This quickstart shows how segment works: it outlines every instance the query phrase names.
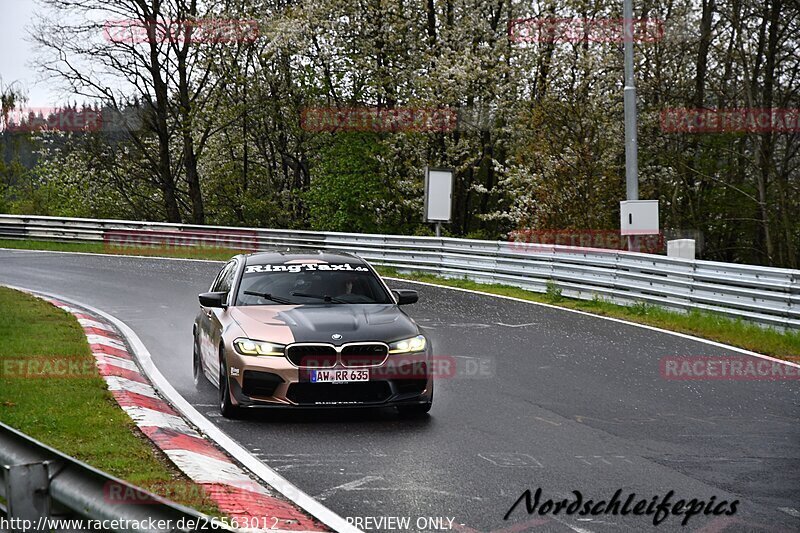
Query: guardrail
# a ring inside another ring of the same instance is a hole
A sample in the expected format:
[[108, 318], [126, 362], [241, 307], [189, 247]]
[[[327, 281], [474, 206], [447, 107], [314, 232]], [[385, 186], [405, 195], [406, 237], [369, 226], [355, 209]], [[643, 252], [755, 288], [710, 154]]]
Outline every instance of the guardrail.
[[[77, 525], [68, 526], [64, 521], [81, 519], [101, 522], [103, 529], [122, 532], [135, 531], [230, 531], [224, 524], [191, 509], [175, 504], [100, 471], [49, 447], [0, 422], [0, 497], [7, 503], [0, 506], [0, 517], [4, 517], [11, 531], [27, 532], [35, 530], [50, 531], [61, 524], [63, 529], [76, 529]], [[125, 494], [124, 501], [115, 500], [114, 494]]]
[[684, 311], [695, 309], [714, 312], [780, 328], [800, 329], [800, 270], [795, 270], [675, 258], [659, 255], [567, 246], [446, 238], [205, 226], [128, 221], [29, 216], [0, 215], [0, 239], [33, 239], [67, 242], [103, 243], [109, 247], [144, 246], [204, 246], [251, 250], [290, 248], [341, 250], [356, 253], [374, 264], [392, 267], [402, 271], [420, 271], [447, 277], [464, 277], [478, 282], [506, 284], [544, 293], [549, 283], [556, 283], [564, 296], [583, 299], [601, 298], [625, 305], [641, 302]]

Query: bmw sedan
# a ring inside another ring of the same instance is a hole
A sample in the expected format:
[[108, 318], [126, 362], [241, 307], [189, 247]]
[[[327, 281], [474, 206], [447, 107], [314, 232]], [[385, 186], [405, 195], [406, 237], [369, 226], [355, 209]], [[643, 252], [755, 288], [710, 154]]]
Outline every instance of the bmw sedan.
[[390, 290], [372, 266], [353, 254], [322, 252], [265, 252], [234, 257], [219, 271], [208, 292], [199, 295], [200, 311], [194, 323], [193, 366], [195, 383], [199, 386], [204, 376], [218, 387], [221, 414], [233, 418], [241, 409], [261, 407], [284, 408], [367, 407], [394, 406], [402, 413], [422, 415], [430, 410], [433, 397], [433, 385], [429, 342], [414, 321], [404, 313], [400, 306], [417, 302], [416, 290]]

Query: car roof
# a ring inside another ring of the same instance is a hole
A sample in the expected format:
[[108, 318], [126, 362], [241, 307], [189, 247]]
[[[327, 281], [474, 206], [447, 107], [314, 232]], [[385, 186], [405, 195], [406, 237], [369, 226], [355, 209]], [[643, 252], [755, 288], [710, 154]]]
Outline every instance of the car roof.
[[264, 251], [245, 255], [246, 265], [263, 264], [283, 264], [289, 261], [301, 261], [335, 263], [365, 264], [365, 261], [356, 255], [346, 252], [314, 250], [296, 250], [289, 249], [285, 250]]

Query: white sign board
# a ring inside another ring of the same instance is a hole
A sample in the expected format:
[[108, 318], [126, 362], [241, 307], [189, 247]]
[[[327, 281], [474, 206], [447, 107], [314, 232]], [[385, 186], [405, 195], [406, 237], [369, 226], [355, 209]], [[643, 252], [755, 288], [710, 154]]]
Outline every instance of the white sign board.
[[431, 222], [450, 222], [452, 217], [453, 170], [443, 169], [426, 169], [425, 190], [425, 220]]
[[621, 235], [636, 235], [659, 234], [659, 207], [658, 200], [631, 200], [631, 201], [620, 201], [620, 225]]

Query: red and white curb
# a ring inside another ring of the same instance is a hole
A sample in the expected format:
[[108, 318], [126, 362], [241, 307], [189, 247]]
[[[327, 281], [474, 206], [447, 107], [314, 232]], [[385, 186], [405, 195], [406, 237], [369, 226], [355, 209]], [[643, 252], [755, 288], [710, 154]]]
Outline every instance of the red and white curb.
[[330, 530], [292, 502], [283, 498], [272, 489], [258, 483], [225, 453], [210, 442], [162, 398], [142, 371], [117, 328], [102, 317], [68, 303], [30, 291], [26, 291], [72, 314], [83, 328], [100, 373], [118, 404], [134, 421], [138, 427], [184, 474], [201, 487], [203, 494], [216, 504], [220, 511], [231, 518], [233, 524], [258, 525], [253, 530], [296, 532], [321, 532]]

